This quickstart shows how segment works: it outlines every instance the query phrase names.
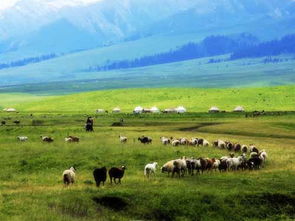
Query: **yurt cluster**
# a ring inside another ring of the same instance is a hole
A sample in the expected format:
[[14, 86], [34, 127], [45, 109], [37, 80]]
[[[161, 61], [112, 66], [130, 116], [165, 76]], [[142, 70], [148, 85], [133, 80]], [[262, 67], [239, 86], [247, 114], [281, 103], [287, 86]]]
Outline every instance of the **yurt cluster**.
[[[179, 114], [186, 113], [187, 111], [187, 109], [183, 106], [179, 106], [175, 108], [168, 108], [161, 110], [158, 107], [154, 106], [150, 108], [145, 108], [141, 106], [138, 106], [133, 109], [133, 113], [135, 114], [150, 113], [175, 113]], [[215, 113], [224, 112], [226, 111], [221, 111], [218, 107], [214, 106], [207, 111], [210, 113]], [[233, 108], [233, 112], [245, 112], [245, 109], [241, 106], [237, 106], [234, 110]], [[112, 113], [120, 113], [122, 112], [120, 108], [118, 107], [117, 107], [112, 110]], [[98, 109], [97, 108], [96, 113], [107, 113], [110, 112], [104, 109]]]

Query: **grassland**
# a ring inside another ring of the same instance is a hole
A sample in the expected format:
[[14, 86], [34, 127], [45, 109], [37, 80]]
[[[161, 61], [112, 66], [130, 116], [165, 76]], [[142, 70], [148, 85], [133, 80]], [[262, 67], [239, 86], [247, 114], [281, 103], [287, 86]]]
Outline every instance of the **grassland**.
[[[95, 133], [86, 133], [83, 129], [85, 115], [72, 113], [34, 113], [33, 117], [26, 113], [0, 114], [0, 120], [6, 119], [8, 125], [0, 127], [0, 152], [1, 156], [0, 167], [0, 220], [229, 220], [295, 220], [295, 163], [295, 114], [287, 114], [280, 116], [267, 116], [256, 118], [245, 118], [243, 114], [219, 114], [149, 115], [140, 116], [124, 114], [97, 115], [95, 121]], [[181, 178], [169, 178], [164, 174], [159, 173], [153, 178], [149, 180], [143, 177], [143, 168], [146, 163], [156, 161], [161, 165], [168, 160], [183, 156], [206, 157], [221, 157], [229, 152], [211, 147], [178, 147], [164, 146], [159, 143], [159, 136], [168, 136], [203, 137], [211, 141], [218, 138], [241, 142], [247, 144], [254, 143], [268, 152], [269, 158], [264, 167], [258, 171], [243, 171], [223, 173], [215, 172]], [[92, 176], [92, 170], [98, 166], [121, 166], [127, 166], [126, 173], [121, 185], [110, 185], [109, 180], [104, 187], [96, 188]], [[61, 171], [73, 165], [77, 166], [77, 183], [69, 188], [62, 186]], [[142, 145], [133, 139], [144, 134], [153, 137], [154, 141], [152, 145]], [[80, 144], [65, 144], [64, 137], [70, 134], [81, 137]], [[49, 135], [55, 137], [55, 142], [51, 144], [42, 144], [39, 135]], [[119, 144], [118, 134], [129, 136], [129, 142], [125, 145]], [[17, 135], [29, 135], [29, 141], [25, 143], [16, 142]], [[124, 119], [123, 127], [112, 127], [120, 118]], [[18, 118], [22, 123], [18, 127], [11, 122]]]
[[21, 111], [46, 112], [58, 112], [62, 113], [67, 112], [94, 113], [96, 109], [102, 108], [110, 111], [115, 107], [120, 107], [124, 113], [131, 113], [135, 107], [139, 105], [148, 108], [148, 107], [157, 106], [161, 109], [175, 107], [181, 105], [185, 106], [189, 112], [207, 112], [211, 106], [218, 106], [221, 110], [232, 111], [236, 106], [241, 105], [248, 111], [260, 110], [273, 111], [284, 110], [291, 111], [295, 109], [295, 86], [291, 86], [268, 87], [262, 88], [222, 89], [202, 89], [190, 88], [182, 89], [178, 88], [172, 89], [127, 89], [99, 91], [75, 94], [71, 95], [50, 97], [34, 102], [28, 102], [20, 104], [16, 103], [15, 107]]

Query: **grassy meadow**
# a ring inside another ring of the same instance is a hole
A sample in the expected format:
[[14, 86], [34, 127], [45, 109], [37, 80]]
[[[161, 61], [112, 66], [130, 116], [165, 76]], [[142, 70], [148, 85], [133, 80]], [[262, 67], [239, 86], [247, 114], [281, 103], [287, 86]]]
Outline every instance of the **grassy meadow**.
[[[223, 109], [230, 110], [237, 105], [243, 105], [250, 110], [294, 110], [294, 86], [255, 89], [212, 89], [208, 90], [198, 89], [140, 89], [105, 91], [43, 98], [30, 95], [15, 95], [14, 100], [4, 99], [0, 101], [0, 107], [15, 106], [20, 113], [0, 113], [0, 121], [5, 120], [7, 125], [0, 127], [0, 220], [158, 220], [295, 220], [295, 112], [283, 112], [279, 115], [269, 115], [246, 119], [244, 113], [225, 113], [211, 114], [205, 113], [210, 105], [216, 105]], [[159, 172], [149, 180], [143, 176], [143, 168], [148, 163], [157, 161], [160, 167], [169, 160], [184, 156], [193, 157], [220, 157], [230, 154], [225, 150], [221, 150], [211, 147], [163, 146], [158, 139], [162, 136], [187, 137], [203, 137], [210, 141], [221, 139], [248, 144], [256, 144], [258, 148], [266, 150], [269, 157], [263, 168], [257, 171], [207, 172], [201, 175], [189, 176], [182, 178], [171, 178]], [[109, 109], [119, 105], [126, 112], [131, 112], [135, 105], [150, 106], [156, 105], [160, 108], [181, 105], [188, 107], [189, 113], [183, 114], [153, 114], [135, 115], [126, 113], [118, 114], [94, 114], [94, 109], [101, 108]], [[121, 185], [111, 185], [108, 179], [105, 185], [99, 188], [95, 186], [92, 172], [94, 168], [104, 166], [109, 167], [125, 165], [127, 169]], [[71, 166], [77, 167], [77, 181], [73, 186], [65, 187], [62, 182], [62, 172]], [[95, 131], [87, 134], [83, 128], [86, 118], [90, 114], [95, 118]], [[144, 145], [138, 143], [137, 138], [142, 135], [153, 137], [153, 145]], [[78, 136], [82, 141], [73, 144], [65, 143], [64, 138], [69, 135]], [[56, 140], [50, 144], [42, 143], [39, 135], [51, 136]], [[120, 144], [118, 135], [128, 136], [128, 144]], [[16, 137], [21, 135], [28, 136], [29, 140], [23, 143], [17, 141]], [[119, 121], [122, 117], [124, 121], [122, 126], [111, 126]], [[20, 125], [14, 125], [13, 120], [20, 120]]]

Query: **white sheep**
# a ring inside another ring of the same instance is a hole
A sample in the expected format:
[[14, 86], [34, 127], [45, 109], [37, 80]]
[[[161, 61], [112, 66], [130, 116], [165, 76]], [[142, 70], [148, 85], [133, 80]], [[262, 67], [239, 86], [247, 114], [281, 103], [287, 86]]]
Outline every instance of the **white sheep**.
[[220, 160], [216, 159], [215, 160], [212, 166], [212, 169], [217, 170], [218, 169], [221, 162]]
[[189, 142], [190, 141], [186, 138], [180, 138], [180, 144], [183, 145], [187, 145]]
[[179, 146], [181, 144], [179, 140], [176, 139], [172, 141], [172, 146]]
[[209, 140], [208, 142], [205, 138], [203, 141], [203, 146], [209, 146], [210, 145]]
[[197, 145], [198, 143], [198, 139], [196, 138], [191, 138], [190, 143], [192, 145]]
[[17, 139], [22, 142], [24, 142], [28, 140], [28, 137], [24, 136], [18, 136]]
[[243, 153], [247, 153], [248, 152], [248, 148], [247, 145], [243, 145], [241, 146], [241, 150]]
[[263, 161], [261, 162], [265, 162], [268, 156], [267, 155], [266, 151], [264, 150], [263, 150], [259, 152], [259, 158]]
[[240, 165], [242, 164], [243, 160], [243, 156], [239, 156], [239, 157], [228, 158], [226, 161], [228, 168], [228, 170], [232, 169], [233, 170], [237, 170]]
[[74, 167], [72, 167], [69, 169], [64, 171], [62, 177], [63, 177], [63, 181], [65, 185], [73, 184], [75, 181], [75, 171], [76, 171]]
[[167, 172], [169, 177], [170, 174], [171, 172], [173, 177], [174, 173], [174, 172], [178, 172], [179, 171], [175, 171], [174, 168], [174, 160], [170, 160], [172, 161], [169, 161], [162, 166], [161, 169], [162, 173]]
[[170, 144], [170, 139], [165, 137], [160, 137], [160, 139], [163, 145], [167, 145]]
[[128, 139], [127, 137], [123, 136], [120, 135], [119, 138], [121, 143], [126, 143]]
[[157, 166], [158, 166], [158, 163], [156, 162], [152, 162], [154, 163], [147, 164], [144, 169], [144, 175], [147, 176], [148, 179], [151, 174], [155, 174]]

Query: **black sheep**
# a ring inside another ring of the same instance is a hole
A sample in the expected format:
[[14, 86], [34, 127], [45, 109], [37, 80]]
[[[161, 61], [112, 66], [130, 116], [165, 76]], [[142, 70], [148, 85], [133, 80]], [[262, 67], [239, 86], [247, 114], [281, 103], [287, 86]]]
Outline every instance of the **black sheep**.
[[143, 137], [139, 137], [138, 139], [141, 143], [145, 144], [149, 144], [152, 143], [152, 139], [150, 137], [142, 136]]
[[96, 183], [96, 186], [99, 187], [101, 182], [102, 182], [104, 186], [104, 184], [107, 178], [107, 171], [106, 167], [101, 167], [103, 168], [97, 168], [93, 171], [93, 175]]
[[114, 183], [117, 184], [116, 179], [120, 180], [119, 181], [118, 183], [121, 183], [121, 178], [123, 178], [126, 167], [124, 166], [123, 166], [120, 168], [112, 167], [109, 171], [109, 173], [108, 171], [110, 179], [111, 185], [114, 178]]
[[255, 156], [251, 158], [247, 161], [247, 164], [250, 170], [251, 169], [260, 169], [261, 163], [262, 165], [262, 160], [257, 156]]
[[226, 160], [220, 160], [220, 164], [218, 168], [220, 172], [222, 171], [226, 171], [228, 166], [227, 167], [227, 163]]

